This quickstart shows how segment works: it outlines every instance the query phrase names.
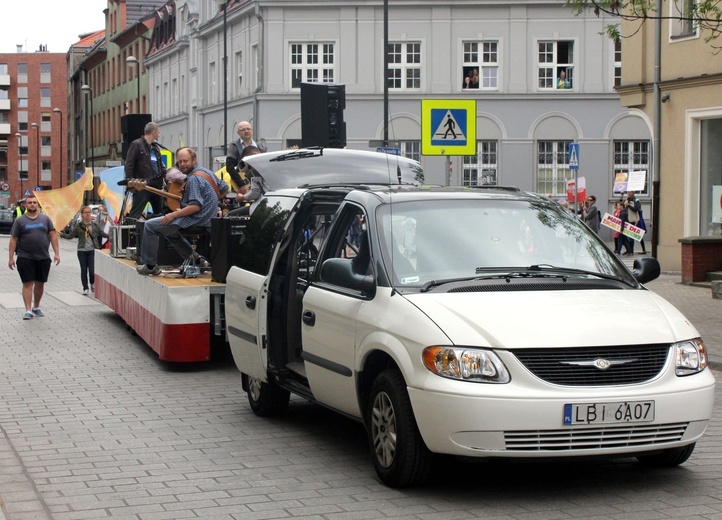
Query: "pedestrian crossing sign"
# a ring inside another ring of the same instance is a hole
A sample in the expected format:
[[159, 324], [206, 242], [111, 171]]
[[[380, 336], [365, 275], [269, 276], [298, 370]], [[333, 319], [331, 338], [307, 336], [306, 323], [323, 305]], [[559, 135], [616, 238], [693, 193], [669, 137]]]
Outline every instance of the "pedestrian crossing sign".
[[467, 156], [476, 154], [476, 101], [459, 99], [451, 100], [427, 100], [422, 100], [422, 132], [421, 155], [454, 155]]

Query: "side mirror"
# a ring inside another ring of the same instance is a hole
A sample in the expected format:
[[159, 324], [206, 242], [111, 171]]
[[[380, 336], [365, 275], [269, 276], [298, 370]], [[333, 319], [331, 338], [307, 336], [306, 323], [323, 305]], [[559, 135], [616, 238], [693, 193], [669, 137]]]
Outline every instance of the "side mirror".
[[632, 274], [638, 282], [643, 284], [654, 280], [660, 276], [661, 272], [660, 264], [656, 258], [648, 257], [634, 259], [634, 261]]
[[373, 296], [375, 289], [375, 283], [373, 275], [366, 275], [358, 274], [353, 271], [352, 262], [350, 259], [342, 258], [331, 258], [324, 261], [321, 266], [320, 275], [320, 281], [361, 292], [367, 296]]

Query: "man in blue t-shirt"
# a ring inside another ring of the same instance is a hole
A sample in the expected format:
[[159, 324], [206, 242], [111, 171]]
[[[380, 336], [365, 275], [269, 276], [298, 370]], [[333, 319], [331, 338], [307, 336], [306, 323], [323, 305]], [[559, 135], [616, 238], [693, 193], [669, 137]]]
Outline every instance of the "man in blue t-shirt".
[[[9, 244], [9, 267], [12, 271], [16, 265], [23, 284], [22, 295], [25, 306], [24, 320], [29, 320], [35, 317], [43, 317], [44, 313], [40, 310], [40, 302], [44, 292], [44, 285], [47, 281], [51, 264], [49, 253], [49, 247], [51, 243], [54, 251], [54, 259], [56, 266], [60, 261], [60, 254], [57, 234], [52, 221], [47, 215], [40, 213], [37, 200], [34, 195], [26, 196], [26, 212], [14, 221], [11, 231], [11, 238]], [[17, 252], [17, 265], [15, 257]]]

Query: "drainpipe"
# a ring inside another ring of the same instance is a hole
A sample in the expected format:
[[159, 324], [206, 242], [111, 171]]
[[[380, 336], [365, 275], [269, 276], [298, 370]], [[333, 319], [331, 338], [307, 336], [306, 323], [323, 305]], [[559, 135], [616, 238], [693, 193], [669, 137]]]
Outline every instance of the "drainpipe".
[[264, 42], [264, 20], [261, 13], [261, 8], [259, 2], [256, 0], [255, 7], [255, 16], [259, 23], [258, 63], [257, 85], [253, 93], [253, 119], [254, 135], [261, 135], [259, 122], [258, 119], [258, 93], [262, 90], [264, 73], [264, 50], [263, 46]]
[[654, 103], [654, 120], [653, 153], [652, 158], [653, 162], [652, 181], [652, 225], [653, 233], [651, 247], [651, 255], [656, 258], [660, 234], [660, 229], [659, 225], [660, 217], [660, 160], [661, 150], [660, 146], [661, 130], [661, 93], [660, 89], [661, 73], [661, 44], [662, 22], [661, 17], [657, 17], [655, 21], [654, 44], [654, 87], [653, 91]]

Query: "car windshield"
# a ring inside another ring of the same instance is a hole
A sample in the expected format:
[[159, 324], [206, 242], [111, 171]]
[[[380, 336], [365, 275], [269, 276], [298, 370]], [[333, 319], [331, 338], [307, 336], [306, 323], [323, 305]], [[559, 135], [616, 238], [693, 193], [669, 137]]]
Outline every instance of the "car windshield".
[[385, 264], [396, 286], [425, 288], [449, 281], [497, 278], [573, 277], [617, 279], [631, 285], [637, 284], [627, 269], [592, 232], [558, 204], [544, 200], [480, 199], [432, 200], [381, 205], [377, 219]]

